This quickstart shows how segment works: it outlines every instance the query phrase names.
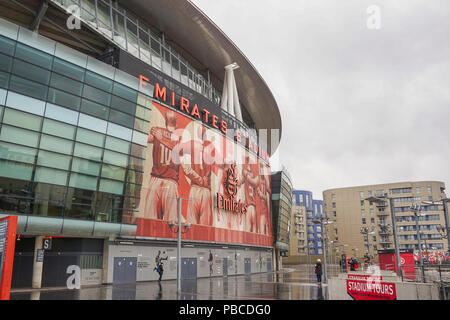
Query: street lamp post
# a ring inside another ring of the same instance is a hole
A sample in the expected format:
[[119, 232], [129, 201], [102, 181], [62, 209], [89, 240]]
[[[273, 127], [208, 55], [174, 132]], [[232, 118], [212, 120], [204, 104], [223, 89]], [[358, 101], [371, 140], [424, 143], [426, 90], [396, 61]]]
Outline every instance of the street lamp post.
[[425, 275], [422, 254], [421, 240], [419, 228], [419, 223], [418, 223], [420, 215], [420, 212], [422, 209], [421, 205], [413, 204], [409, 207], [413, 212], [415, 217], [415, 221], [417, 237], [418, 241], [419, 257], [420, 265], [422, 272], [423, 283], [424, 281], [425, 283]]
[[399, 252], [397, 234], [396, 219], [395, 221], [394, 211], [393, 198], [389, 198], [386, 192], [383, 196], [379, 196], [375, 197], [373, 196], [365, 199], [365, 200], [370, 202], [371, 203], [375, 202], [376, 203], [383, 203], [383, 205], [387, 201], [389, 202], [390, 212], [392, 222], [392, 226], [394, 239], [394, 243], [396, 258], [397, 270], [397, 274], [403, 279], [400, 256]]
[[169, 227], [173, 232], [177, 233], [177, 288], [177, 294], [181, 294], [181, 239], [181, 235], [182, 233], [186, 233], [189, 229], [191, 224], [187, 223], [183, 224], [184, 232], [182, 232], [182, 228], [181, 224], [182, 218], [182, 200], [190, 200], [183, 198], [179, 197], [177, 198], [178, 202], [178, 222], [176, 225], [176, 230], [175, 227], [175, 223], [173, 222], [169, 222]]
[[[327, 237], [325, 236], [326, 237], [322, 237], [323, 248], [324, 268], [324, 281], [325, 283], [328, 279], [327, 278], [327, 263], [326, 254], [327, 256], [326, 249], [326, 245]], [[328, 221], [328, 216], [325, 216], [325, 217], [321, 215], [320, 217], [311, 221], [315, 224], [320, 224], [321, 226], [321, 230], [323, 235], [324, 233], [324, 223], [325, 225], [330, 224], [334, 222]], [[324, 221], [325, 219], [325, 223]]]
[[445, 227], [445, 231], [443, 227], [439, 226], [438, 225], [438, 230], [442, 237], [447, 239], [448, 243], [448, 250], [450, 250], [450, 237], [448, 236], [450, 229], [449, 224], [448, 209], [448, 205], [447, 205], [450, 200], [450, 198], [444, 198], [440, 200], [442, 201], [436, 201], [438, 202], [432, 201], [422, 201], [423, 204], [430, 205], [436, 204], [441, 205], [442, 203], [443, 207], [444, 215]]

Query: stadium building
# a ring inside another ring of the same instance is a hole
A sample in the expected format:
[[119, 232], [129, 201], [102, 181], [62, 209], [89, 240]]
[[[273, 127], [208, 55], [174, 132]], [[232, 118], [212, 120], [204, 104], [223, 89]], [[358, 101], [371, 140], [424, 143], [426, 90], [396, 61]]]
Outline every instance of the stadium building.
[[164, 279], [175, 279], [177, 263], [175, 225], [180, 208], [183, 222], [182, 279], [272, 271], [274, 258], [271, 209], [271, 191], [269, 158], [275, 151], [281, 136], [281, 117], [276, 101], [262, 77], [238, 48], [210, 19], [188, 0], [126, 0], [5, 0], [0, 2], [0, 216], [18, 216], [12, 287], [35, 287], [65, 286], [72, 266], [81, 268], [81, 285], [157, 280], [156, 265], [162, 261], [165, 265]]

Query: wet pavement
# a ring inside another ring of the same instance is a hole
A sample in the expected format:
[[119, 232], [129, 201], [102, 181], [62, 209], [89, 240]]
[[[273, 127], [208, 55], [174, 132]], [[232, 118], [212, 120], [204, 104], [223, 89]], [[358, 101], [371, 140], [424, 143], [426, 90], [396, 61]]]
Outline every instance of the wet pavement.
[[[297, 266], [289, 266], [278, 272], [265, 273], [224, 277], [204, 278], [193, 280], [181, 280], [181, 287], [180, 300], [328, 300], [327, 284], [318, 285], [311, 266], [299, 265]], [[56, 288], [34, 289], [12, 289], [10, 299], [15, 300], [177, 300], [176, 280], [164, 280], [159, 283], [154, 281], [129, 284], [105, 285], [90, 287], [83, 287], [79, 289]], [[334, 269], [330, 268], [329, 275], [333, 274]]]

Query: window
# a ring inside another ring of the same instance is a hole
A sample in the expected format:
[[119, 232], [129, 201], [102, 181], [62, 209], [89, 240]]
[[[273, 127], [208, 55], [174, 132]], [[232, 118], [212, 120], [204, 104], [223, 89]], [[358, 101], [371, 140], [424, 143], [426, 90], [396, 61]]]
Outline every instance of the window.
[[105, 148], [108, 149], [115, 151], [123, 152], [124, 153], [128, 153], [130, 149], [130, 145], [132, 145], [127, 141], [121, 140], [113, 137], [107, 136], [106, 141]]
[[47, 96], [48, 86], [41, 84], [13, 75], [11, 75], [9, 88], [14, 91], [42, 100], [44, 100]]
[[134, 126], [134, 117], [124, 113], [116, 111], [112, 109], [110, 112], [110, 115], [109, 120], [118, 124], [124, 126], [128, 128], [133, 128]]
[[78, 119], [79, 113], [68, 109], [64, 108], [48, 103], [47, 104], [45, 111], [45, 116], [52, 119], [75, 125], [78, 123]]
[[0, 36], [0, 52], [4, 53], [8, 55], [12, 56], [14, 52], [15, 42], [9, 39], [2, 36]]
[[111, 107], [126, 113], [133, 115], [133, 117], [136, 112], [136, 104], [128, 101], [124, 99], [114, 96], [112, 96]]
[[4, 143], [6, 142], [0, 142], [0, 159], [8, 160], [12, 160], [22, 162], [33, 164], [35, 159], [36, 153], [36, 149], [21, 146], [14, 144]]
[[84, 69], [67, 62], [55, 57], [53, 65], [53, 71], [57, 72], [63, 75], [71, 78], [75, 80], [82, 81], [84, 80]]
[[55, 137], [44, 134], [42, 134], [40, 144], [40, 148], [43, 149], [60, 153], [71, 154], [72, 154], [73, 142], [71, 141]]
[[81, 128], [78, 128], [76, 138], [77, 141], [93, 145], [100, 147], [104, 147], [105, 135]]
[[361, 214], [364, 215], [365, 213], [365, 209], [361, 209]]
[[93, 177], [80, 174], [76, 173], [72, 173], [70, 177], [69, 187], [70, 186], [76, 188], [91, 190], [96, 190], [97, 184], [97, 177]]
[[374, 213], [374, 209], [372, 208], [370, 208], [370, 214], [373, 215]]
[[107, 92], [111, 92], [113, 83], [112, 80], [109, 79], [92, 72], [87, 70], [86, 72], [85, 79], [85, 83], [89, 84], [95, 87], [105, 91]]
[[3, 122], [7, 124], [13, 125], [18, 127], [22, 127], [26, 129], [30, 129], [38, 132], [41, 128], [42, 118], [38, 116], [33, 115], [12, 109], [6, 108], [4, 114]]
[[371, 223], [374, 224], [375, 223], [375, 219], [373, 218], [371, 218]]
[[67, 124], [48, 119], [44, 119], [44, 122], [42, 132], [57, 136], [58, 136], [72, 140], [74, 136], [75, 132], [75, 127]]
[[84, 85], [83, 94], [83, 98], [86, 98], [103, 105], [107, 105], [109, 106], [111, 102], [111, 95], [101, 90], [100, 90], [88, 85]]
[[100, 164], [98, 163], [82, 159], [76, 158], [74, 156], [72, 164], [72, 171], [85, 174], [93, 175], [97, 176], [99, 173], [100, 168]]
[[31, 180], [33, 165], [20, 163], [4, 160], [0, 160], [0, 176], [2, 176], [2, 179], [7, 178], [12, 178], [24, 180]]
[[336, 217], [337, 215], [336, 211], [333, 211], [333, 216]]
[[75, 110], [79, 110], [81, 100], [82, 99], [78, 97], [73, 95], [53, 88], [49, 88], [47, 99], [49, 102], [69, 108]]
[[75, 156], [79, 157], [96, 161], [101, 161], [102, 154], [103, 150], [99, 148], [79, 143], [75, 143], [74, 154]]
[[360, 202], [361, 206], [364, 206], [364, 200], [361, 200]]
[[368, 197], [371, 197], [372, 195], [372, 191], [368, 191]]
[[416, 193], [421, 193], [421, 187], [416, 187]]
[[100, 118], [104, 120], [107, 120], [109, 115], [109, 108], [105, 107], [105, 106], [88, 100], [82, 99], [81, 107], [80, 111], [93, 116]]
[[362, 218], [362, 224], [366, 224], [366, 219], [364, 218]]
[[65, 171], [58, 170], [40, 167], [39, 166], [36, 170], [34, 180], [38, 182], [61, 185], [66, 185], [67, 181], [67, 174], [69, 174]]
[[336, 208], [336, 203], [334, 202], [332, 202], [332, 208]]
[[13, 73], [20, 76], [28, 79], [34, 81], [47, 85], [50, 80], [50, 71], [22, 61], [20, 60], [15, 60], [13, 65], [12, 72]]
[[0, 140], [8, 142], [20, 144], [25, 145], [31, 147], [37, 147], [38, 142], [39, 134], [32, 131], [17, 128], [8, 126], [4, 124], [1, 129]]
[[53, 73], [51, 78], [50, 85], [55, 88], [65, 91], [78, 96], [81, 96], [82, 92], [83, 84], [80, 82], [71, 79], [60, 75], [56, 73]]
[[362, 191], [360, 191], [360, 198], [363, 198], [364, 196], [364, 192]]
[[17, 43], [17, 45], [15, 55], [16, 57], [39, 66], [43, 67], [47, 69], [50, 69], [53, 60], [52, 56], [24, 45], [20, 43]]
[[71, 157], [67, 156], [41, 150], [39, 152], [37, 163], [39, 165], [54, 168], [65, 170], [69, 170], [69, 168]]
[[427, 186], [427, 192], [430, 193], [432, 192], [432, 190], [431, 186]]

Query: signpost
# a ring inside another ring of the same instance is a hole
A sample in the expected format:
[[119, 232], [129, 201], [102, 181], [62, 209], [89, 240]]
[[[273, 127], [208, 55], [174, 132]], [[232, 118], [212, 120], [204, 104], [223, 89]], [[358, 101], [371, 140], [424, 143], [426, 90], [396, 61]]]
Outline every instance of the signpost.
[[16, 235], [17, 225], [17, 216], [8, 216], [8, 217], [0, 219], [0, 300], [9, 300], [12, 275]]
[[355, 300], [397, 300], [396, 292], [396, 288], [395, 283], [384, 282], [378, 281], [370, 281], [370, 277], [368, 280], [364, 280], [346, 279], [347, 293]]

